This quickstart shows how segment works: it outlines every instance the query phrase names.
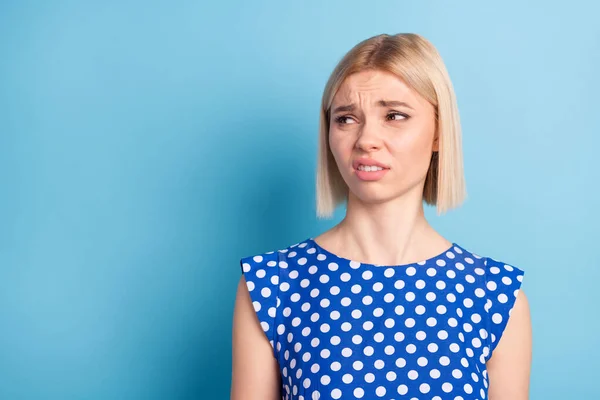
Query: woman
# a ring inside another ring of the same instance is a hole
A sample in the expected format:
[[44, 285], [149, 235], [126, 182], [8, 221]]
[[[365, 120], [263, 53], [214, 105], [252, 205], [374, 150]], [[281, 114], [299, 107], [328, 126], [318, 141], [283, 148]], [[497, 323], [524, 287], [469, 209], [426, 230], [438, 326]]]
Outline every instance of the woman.
[[317, 176], [317, 208], [319, 217], [330, 217], [337, 204], [347, 201], [346, 217], [329, 231], [282, 249], [244, 257], [234, 312], [231, 399], [465, 399], [519, 400], [528, 398], [531, 351], [530, 309], [521, 285], [525, 271], [493, 258], [480, 256], [436, 233], [424, 217], [423, 202], [437, 206], [438, 215], [461, 204], [465, 197], [459, 116], [453, 88], [442, 59], [432, 44], [417, 34], [378, 35], [356, 45], [341, 59], [326, 85], [322, 99], [319, 160]]

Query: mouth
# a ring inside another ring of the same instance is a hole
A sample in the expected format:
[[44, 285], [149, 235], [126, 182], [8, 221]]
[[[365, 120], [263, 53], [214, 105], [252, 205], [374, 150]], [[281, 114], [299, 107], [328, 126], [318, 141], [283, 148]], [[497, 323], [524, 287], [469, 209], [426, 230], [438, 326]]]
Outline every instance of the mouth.
[[377, 162], [373, 160], [356, 160], [353, 164], [353, 168], [356, 176], [363, 181], [376, 181], [382, 179], [390, 169], [389, 167], [384, 164]]
[[353, 161], [352, 165], [355, 170], [360, 170], [369, 172], [372, 171], [390, 169], [388, 165], [369, 158], [360, 158]]

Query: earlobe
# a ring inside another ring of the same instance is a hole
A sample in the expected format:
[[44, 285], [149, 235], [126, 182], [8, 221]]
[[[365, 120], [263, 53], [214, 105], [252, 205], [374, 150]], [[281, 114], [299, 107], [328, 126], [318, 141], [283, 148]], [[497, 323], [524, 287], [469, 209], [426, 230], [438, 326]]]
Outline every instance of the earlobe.
[[436, 135], [433, 142], [432, 151], [434, 152], [438, 152], [439, 150], [439, 137], [436, 133]]

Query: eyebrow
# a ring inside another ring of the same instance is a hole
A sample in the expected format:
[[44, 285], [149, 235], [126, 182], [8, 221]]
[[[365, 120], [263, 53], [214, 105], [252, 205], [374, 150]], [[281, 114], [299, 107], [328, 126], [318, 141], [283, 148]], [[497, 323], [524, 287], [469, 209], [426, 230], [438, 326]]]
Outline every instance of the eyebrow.
[[[400, 101], [390, 100], [379, 100], [376, 104], [382, 107], [405, 107], [414, 110], [408, 103]], [[355, 104], [350, 104], [337, 107], [333, 110], [333, 114], [334, 113], [349, 111], [353, 111], [355, 108]]]

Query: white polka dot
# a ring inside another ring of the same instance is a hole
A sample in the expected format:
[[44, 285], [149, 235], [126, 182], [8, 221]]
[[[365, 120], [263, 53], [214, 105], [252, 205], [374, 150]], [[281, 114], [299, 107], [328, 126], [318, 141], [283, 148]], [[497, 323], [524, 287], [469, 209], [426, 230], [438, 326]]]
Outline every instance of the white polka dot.
[[337, 399], [341, 398], [342, 394], [341, 390], [336, 388], [331, 391], [331, 395], [333, 399]]
[[400, 385], [399, 385], [397, 390], [400, 395], [404, 395], [408, 393], [408, 387], [406, 385], [402, 384]]

